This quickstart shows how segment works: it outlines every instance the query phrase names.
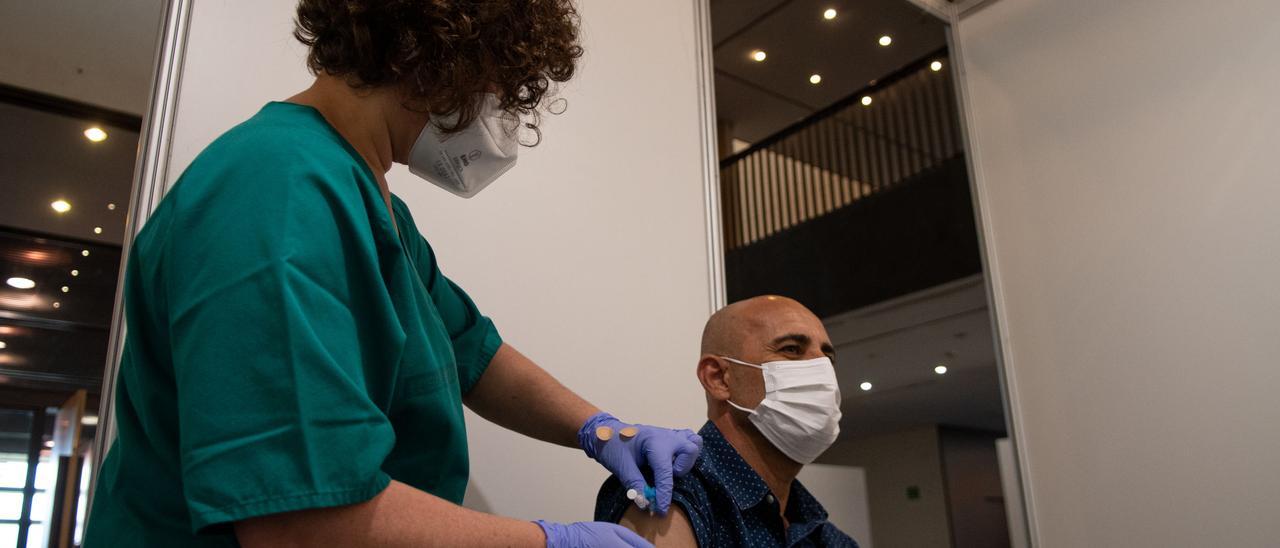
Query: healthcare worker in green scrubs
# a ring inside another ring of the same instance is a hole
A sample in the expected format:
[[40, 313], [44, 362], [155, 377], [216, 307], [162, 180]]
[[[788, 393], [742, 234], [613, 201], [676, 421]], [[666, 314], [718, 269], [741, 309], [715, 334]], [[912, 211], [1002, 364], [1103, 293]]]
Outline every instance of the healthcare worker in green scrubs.
[[[551, 82], [568, 80], [579, 55], [576, 12], [568, 0], [303, 0], [298, 7], [295, 36], [308, 46], [314, 85], [286, 101], [272, 103], [213, 142], [193, 161], [142, 229], [128, 257], [125, 287], [128, 333], [117, 385], [117, 436], [102, 467], [84, 541], [89, 548], [133, 546], [648, 546], [641, 538], [613, 524], [528, 522], [476, 512], [460, 506], [469, 475], [463, 405], [505, 428], [553, 443], [580, 448], [641, 493], [650, 477], [660, 513], [670, 505], [672, 477], [690, 471], [701, 445], [694, 433], [640, 425], [635, 430], [583, 400], [502, 340], [494, 324], [448, 276], [404, 204], [389, 192], [385, 175], [394, 162], [457, 194], [471, 196], [513, 165], [518, 149], [516, 120], [531, 120]], [[512, 454], [511, 467], [525, 466]]]

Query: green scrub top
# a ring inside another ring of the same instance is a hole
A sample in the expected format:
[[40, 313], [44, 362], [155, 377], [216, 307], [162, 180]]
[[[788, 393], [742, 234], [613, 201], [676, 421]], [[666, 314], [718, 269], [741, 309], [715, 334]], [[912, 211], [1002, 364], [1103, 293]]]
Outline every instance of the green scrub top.
[[127, 336], [118, 377], [115, 412], [119, 431], [100, 473], [84, 541], [89, 548], [132, 546], [236, 546], [231, 522], [268, 514], [357, 503], [374, 497], [393, 479], [461, 504], [469, 473], [462, 398], [477, 382], [502, 342], [492, 323], [442, 271], [403, 202], [393, 196], [394, 226], [375, 178], [361, 158], [314, 108], [273, 102], [207, 147], [184, 173], [139, 234], [129, 254], [125, 282]]

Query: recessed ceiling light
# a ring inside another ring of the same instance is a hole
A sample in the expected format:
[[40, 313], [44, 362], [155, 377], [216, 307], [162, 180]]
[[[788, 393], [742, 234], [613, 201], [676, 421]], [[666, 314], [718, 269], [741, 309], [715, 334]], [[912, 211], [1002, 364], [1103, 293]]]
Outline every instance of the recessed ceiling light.
[[872, 104], [872, 98], [869, 96], [864, 96], [861, 100], [861, 104], [865, 106], [868, 106]]
[[98, 416], [94, 415], [87, 415], [81, 418], [81, 425], [91, 426], [95, 426], [99, 424], [99, 420]]
[[51, 208], [55, 210], [58, 213], [65, 213], [71, 209], [71, 204], [63, 199], [58, 199], [50, 204]]
[[88, 257], [90, 254], [89, 250], [85, 249], [81, 251], [82, 256]]
[[96, 126], [88, 128], [84, 132], [84, 136], [92, 142], [100, 142], [106, 140], [108, 136], [104, 130]]
[[878, 43], [882, 46], [887, 46], [891, 45], [893, 40], [891, 36], [885, 35], [879, 38]]
[[63, 286], [62, 285], [61, 290], [63, 293], [68, 293], [70, 289], [69, 286]]
[[943, 67], [942, 61], [933, 61], [930, 65], [930, 69], [935, 72], [940, 71]]
[[822, 80], [822, 75], [814, 73], [809, 78], [809, 82], [812, 84], [819, 84]]
[[830, 20], [834, 19], [837, 15], [837, 11], [832, 8], [828, 8], [823, 12], [823, 16], [825, 20]]
[[3, 342], [5, 341], [0, 341], [0, 349], [4, 349], [7, 347], [7, 343]]
[[79, 275], [79, 271], [76, 269], [74, 269], [70, 271], [71, 276], [75, 277]]
[[750, 55], [751, 59], [758, 62], [761, 62], [765, 60], [767, 56], [766, 52], [762, 50], [754, 50]]
[[20, 277], [12, 277], [7, 279], [7, 284], [12, 287], [19, 289], [30, 289], [35, 287], [35, 282], [31, 279]]
[[57, 309], [61, 306], [60, 302], [56, 301], [52, 303], [53, 308]]
[[943, 375], [947, 373], [948, 369], [946, 365], [938, 365], [934, 368], [934, 372], [939, 375]]
[[860, 385], [860, 389], [864, 391], [870, 391], [873, 387], [872, 383], [864, 381]]
[[101, 234], [102, 232], [102, 228], [100, 227], [94, 227], [93, 232], [96, 234]]
[[114, 203], [108, 203], [107, 206], [108, 210], [115, 210], [116, 208], [116, 204]]

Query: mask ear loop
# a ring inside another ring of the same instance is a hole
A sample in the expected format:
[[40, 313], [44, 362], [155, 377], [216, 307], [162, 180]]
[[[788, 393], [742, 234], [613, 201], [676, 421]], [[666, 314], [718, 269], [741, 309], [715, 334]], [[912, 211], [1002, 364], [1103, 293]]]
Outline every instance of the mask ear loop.
[[[729, 362], [741, 365], [759, 369], [763, 371], [765, 369], [762, 365], [753, 364], [725, 356], [716, 356]], [[755, 415], [757, 411], [753, 409], [746, 408], [735, 403], [730, 400], [726, 400], [727, 403], [734, 408], [744, 412], [750, 415]]]
[[750, 415], [754, 415], [758, 412], [755, 409], [751, 409], [743, 407], [735, 403], [730, 400], [725, 400], [729, 405], [734, 408]]
[[735, 359], [730, 357], [724, 356], [716, 356], [727, 361], [737, 364], [764, 370], [766, 368], [761, 365], [754, 364]]

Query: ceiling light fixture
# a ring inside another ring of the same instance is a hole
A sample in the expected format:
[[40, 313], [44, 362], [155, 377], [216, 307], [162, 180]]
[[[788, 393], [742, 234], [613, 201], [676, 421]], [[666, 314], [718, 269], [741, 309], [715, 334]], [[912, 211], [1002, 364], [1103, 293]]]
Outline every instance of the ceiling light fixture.
[[930, 65], [930, 69], [935, 72], [940, 71], [943, 67], [942, 61], [933, 61]]
[[70, 289], [69, 286], [63, 286], [62, 285], [61, 290], [63, 293], [68, 293]]
[[24, 310], [39, 310], [47, 307], [48, 301], [42, 298], [40, 294], [33, 292], [16, 293], [12, 292], [0, 293], [0, 308]]
[[819, 84], [822, 80], [822, 75], [814, 73], [809, 78], [809, 82], [812, 84]]
[[61, 306], [60, 302], [56, 301], [52, 303], [53, 308], [57, 309]]
[[107, 205], [107, 209], [110, 210], [115, 210], [116, 208], [116, 204], [114, 203], [108, 203]]
[[60, 214], [68, 212], [71, 208], [71, 204], [63, 199], [58, 199], [50, 204], [51, 208]]
[[95, 234], [101, 234], [102, 232], [102, 228], [100, 227], [94, 227], [93, 231], [94, 231]]
[[864, 96], [861, 100], [861, 104], [865, 106], [868, 106], [872, 104], [872, 98], [869, 96]]
[[878, 41], [879, 45], [883, 46], [887, 46], [891, 45], [893, 40], [891, 36], [885, 35], [880, 37]]
[[934, 372], [939, 375], [945, 375], [948, 371], [948, 367], [945, 365], [938, 365], [934, 368]]
[[20, 277], [9, 277], [6, 282], [9, 286], [19, 289], [30, 289], [35, 287], [35, 282], [31, 279]]
[[79, 275], [79, 271], [76, 269], [74, 269], [70, 271], [71, 276], [76, 277]]
[[80, 253], [85, 257], [88, 257], [90, 254], [89, 250], [85, 249]]
[[873, 387], [872, 383], [864, 381], [860, 385], [860, 389], [864, 391], [870, 391]]
[[87, 426], [95, 426], [99, 424], [99, 420], [98, 416], [94, 415], [87, 415], [81, 418], [81, 424]]
[[829, 20], [836, 18], [837, 14], [836, 10], [832, 8], [827, 8], [823, 13], [824, 19]]
[[3, 342], [5, 341], [0, 341], [0, 349], [4, 349], [7, 347], [7, 343]]
[[767, 56], [766, 52], [758, 49], [753, 51], [750, 55], [751, 59], [757, 62], [761, 62], [765, 60]]
[[61, 261], [63, 258], [49, 251], [39, 250], [26, 250], [18, 253], [18, 258], [26, 262], [38, 265], [43, 265], [54, 264]]
[[108, 135], [102, 128], [94, 126], [89, 128], [84, 131], [84, 136], [92, 142], [101, 142], [107, 139]]

